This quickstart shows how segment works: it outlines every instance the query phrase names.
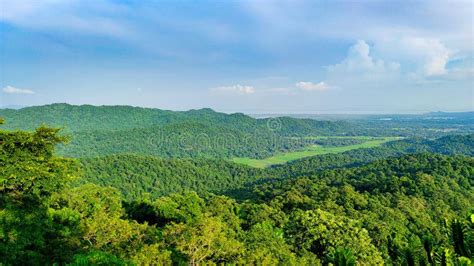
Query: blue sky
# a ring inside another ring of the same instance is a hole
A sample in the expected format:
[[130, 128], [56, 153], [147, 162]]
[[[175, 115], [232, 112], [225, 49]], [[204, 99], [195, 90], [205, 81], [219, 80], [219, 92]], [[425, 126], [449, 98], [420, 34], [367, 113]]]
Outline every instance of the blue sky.
[[0, 0], [0, 105], [37, 105], [57, 102], [103, 105], [123, 104], [177, 110], [207, 107], [226, 112], [267, 113], [414, 113], [439, 110], [448, 111], [474, 111], [474, 9], [472, 1], [252, 1], [210, 1], [26, 0]]

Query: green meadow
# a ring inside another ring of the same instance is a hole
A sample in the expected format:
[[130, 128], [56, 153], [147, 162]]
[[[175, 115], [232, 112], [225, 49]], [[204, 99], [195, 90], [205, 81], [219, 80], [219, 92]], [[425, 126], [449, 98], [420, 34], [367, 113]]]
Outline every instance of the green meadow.
[[376, 147], [381, 145], [387, 142], [400, 139], [399, 137], [384, 137], [378, 138], [366, 136], [348, 137], [344, 137], [338, 136], [332, 137], [308, 137], [313, 139], [332, 138], [354, 138], [367, 140], [364, 142], [359, 144], [342, 146], [332, 147], [326, 147], [319, 145], [313, 145], [309, 146], [303, 150], [290, 152], [280, 153], [270, 157], [263, 159], [254, 159], [246, 157], [237, 157], [232, 159], [233, 162], [247, 165], [258, 168], [263, 168], [271, 166], [271, 165], [287, 163], [288, 162], [306, 157], [314, 156], [331, 153], [340, 153], [355, 149], [370, 148]]

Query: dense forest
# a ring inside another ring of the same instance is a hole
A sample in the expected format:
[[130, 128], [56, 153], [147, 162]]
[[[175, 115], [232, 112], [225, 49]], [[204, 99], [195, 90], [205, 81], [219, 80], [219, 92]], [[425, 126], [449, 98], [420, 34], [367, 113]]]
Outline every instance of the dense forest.
[[254, 183], [263, 178], [268, 178], [264, 170], [237, 164], [223, 160], [213, 159], [166, 159], [148, 156], [132, 155], [113, 155], [104, 157], [80, 159], [83, 177], [75, 181], [79, 184], [93, 183], [105, 186], [110, 186], [119, 189], [124, 197], [129, 200], [141, 198], [145, 196], [154, 198], [172, 193], [192, 190], [197, 192], [232, 193], [244, 188], [246, 184]]
[[304, 120], [288, 118], [270, 119], [255, 119], [239, 113], [229, 115], [216, 112], [210, 109], [204, 109], [179, 112], [124, 106], [74, 106], [66, 104], [55, 104], [45, 106], [24, 108], [19, 110], [0, 110], [0, 117], [5, 117], [7, 121], [6, 128], [15, 129], [31, 130], [40, 123], [63, 128], [65, 132], [73, 136], [71, 144], [58, 146], [58, 154], [75, 157], [89, 157], [128, 152], [165, 157], [211, 157], [228, 158], [236, 156], [246, 156], [254, 158], [263, 158], [278, 152], [301, 149], [309, 142], [287, 137], [293, 136], [345, 134], [345, 130], [349, 128], [346, 122], [317, 121], [309, 119]]
[[435, 138], [450, 134], [466, 134], [473, 131], [472, 120], [464, 117], [448, 120], [447, 128], [437, 120], [416, 119], [388, 121], [372, 120], [350, 120], [322, 121], [310, 119], [299, 119], [287, 117], [256, 119], [240, 113], [226, 114], [207, 109], [193, 110], [180, 112], [127, 106], [95, 106], [87, 105], [77, 106], [65, 104], [54, 104], [49, 105], [23, 108], [19, 110], [7, 109], [0, 109], [0, 116], [6, 119], [5, 129], [14, 129], [31, 130], [43, 123], [49, 126], [62, 128], [64, 133], [73, 137], [68, 145], [58, 145], [58, 154], [69, 157], [93, 157], [123, 153], [133, 153], [144, 155], [172, 158], [188, 157], [193, 158], [229, 158], [236, 157], [265, 158], [280, 152], [300, 150], [309, 144], [340, 145], [361, 142], [357, 139], [341, 140], [312, 140], [306, 136], [383, 136], [424, 137]]
[[122, 154], [91, 158], [84, 158], [80, 160], [83, 172], [83, 177], [75, 181], [80, 184], [89, 182], [102, 185], [115, 187], [121, 191], [126, 199], [137, 199], [146, 194], [152, 198], [186, 190], [192, 190], [198, 192], [210, 192], [227, 195], [237, 199], [253, 198], [252, 192], [253, 185], [275, 179], [313, 175], [327, 169], [344, 168], [359, 166], [384, 158], [395, 157], [405, 154], [418, 153], [458, 154], [472, 156], [474, 151], [474, 134], [465, 136], [452, 136], [444, 137], [434, 140], [407, 140], [392, 142], [380, 147], [365, 149], [357, 149], [338, 154], [328, 154], [306, 158], [265, 169], [258, 169], [233, 163], [220, 159], [171, 159], [131, 154]]
[[[8, 265], [244, 265], [472, 265], [474, 253], [474, 134], [439, 135], [435, 138], [410, 136], [375, 147], [309, 157], [261, 169], [234, 163], [227, 159], [238, 154], [249, 155], [243, 150], [211, 148], [191, 154], [169, 149], [167, 154], [147, 152], [138, 143], [154, 129], [172, 132], [182, 130], [189, 133], [229, 131], [234, 134], [257, 128], [268, 135], [292, 139], [297, 136], [311, 140], [289, 147], [282, 146], [275, 150], [291, 150], [314, 144], [335, 147], [358, 144], [362, 138], [343, 138], [351, 121], [314, 121], [289, 118], [260, 120], [241, 115], [220, 114], [208, 109], [185, 112], [175, 112], [127, 107], [115, 107], [117, 112], [112, 114], [108, 108], [61, 105], [16, 110], [2, 110], [2, 115], [14, 119], [0, 128], [0, 264]], [[89, 145], [130, 145], [122, 149], [89, 149], [64, 157], [65, 143], [81, 137], [80, 132], [85, 132], [94, 138]], [[248, 151], [258, 157], [275, 152], [263, 140], [261, 146], [249, 147]], [[285, 129], [278, 133], [270, 130], [268, 120]], [[31, 129], [42, 122], [68, 128], [61, 129], [44, 126]], [[309, 138], [315, 134], [328, 131], [326, 138]], [[385, 131], [373, 135], [384, 135]]]

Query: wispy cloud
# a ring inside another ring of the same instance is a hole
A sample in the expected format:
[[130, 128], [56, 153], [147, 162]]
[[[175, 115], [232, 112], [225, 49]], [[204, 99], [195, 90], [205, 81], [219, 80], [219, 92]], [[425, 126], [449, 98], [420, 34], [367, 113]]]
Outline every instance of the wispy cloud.
[[211, 88], [212, 93], [213, 92], [224, 93], [236, 94], [243, 95], [247, 95], [255, 93], [255, 91], [256, 91], [254, 87], [250, 86], [241, 85], [237, 84], [237, 85], [226, 86], [222, 86], [214, 88]]
[[330, 89], [331, 87], [323, 81], [318, 83], [306, 82], [302, 81], [295, 84], [296, 87], [304, 91], [326, 91]]
[[[443, 40], [455, 45], [462, 49], [473, 50], [472, 43], [474, 36], [465, 32], [472, 32], [472, 1], [466, 1], [462, 0], [449, 2], [441, 1], [421, 1], [405, 3], [398, 1], [387, 2], [375, 1], [346, 1], [327, 5], [323, 2], [306, 0], [292, 1], [243, 1], [245, 9], [261, 24], [259, 28], [265, 31], [264, 38], [268, 38], [268, 31], [282, 38], [294, 36], [298, 33], [308, 39], [331, 38], [348, 40], [353, 39], [365, 39], [374, 42], [393, 37], [397, 38], [409, 36], [421, 36], [425, 38], [433, 38], [442, 36]], [[275, 45], [274, 40], [269, 40], [268, 44]], [[390, 16], [386, 16], [386, 12], [390, 12]]]
[[34, 94], [35, 92], [31, 90], [27, 89], [22, 89], [11, 86], [7, 86], [3, 88], [2, 91], [7, 94]]
[[100, 0], [91, 2], [84, 4], [79, 1], [73, 0], [66, 0], [62, 1], [54, 0], [45, 0], [43, 1], [29, 0], [18, 1], [14, 0], [2, 0], [0, 3], [1, 12], [0, 13], [0, 21], [31, 29], [43, 31], [72, 31], [78, 33], [110, 36], [123, 38], [130, 37], [133, 33], [129, 26], [119, 15], [127, 12], [126, 6], [113, 3], [114, 2]]

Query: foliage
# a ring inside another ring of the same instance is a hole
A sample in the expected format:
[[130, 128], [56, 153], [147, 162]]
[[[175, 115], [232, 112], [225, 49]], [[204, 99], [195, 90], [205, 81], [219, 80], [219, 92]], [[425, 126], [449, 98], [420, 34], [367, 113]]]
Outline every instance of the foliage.
[[370, 263], [379, 264], [383, 262], [381, 254], [372, 243], [367, 231], [359, 226], [356, 221], [351, 220], [343, 216], [336, 216], [322, 210], [316, 209], [317, 210], [299, 211], [294, 212], [291, 216], [287, 231], [290, 236], [290, 241], [295, 246], [306, 251], [310, 251], [320, 257], [328, 257], [337, 256], [336, 251], [338, 247], [345, 246], [354, 252], [356, 259], [360, 262], [366, 264]]
[[222, 160], [210, 159], [165, 159], [148, 156], [130, 155], [111, 155], [111, 156], [87, 159], [82, 159], [81, 164], [84, 174], [83, 178], [76, 181], [79, 185], [89, 182], [105, 186], [112, 186], [118, 188], [127, 200], [142, 198], [147, 193], [152, 199], [175, 192], [182, 192], [188, 190], [196, 191], [201, 193], [208, 192], [220, 193], [241, 188], [247, 184], [262, 179], [266, 177], [264, 171]]
[[356, 259], [355, 257], [349, 249], [341, 248], [337, 248], [333, 257], [331, 257], [330, 261], [336, 266], [355, 266], [356, 264]]
[[438, 153], [471, 155], [468, 153], [462, 153], [470, 148], [474, 149], [473, 135], [441, 138], [421, 144], [406, 140], [389, 143], [381, 147], [369, 149], [360, 149], [337, 154], [328, 154], [316, 156], [282, 165], [275, 166], [265, 169], [257, 169], [219, 159], [169, 159], [129, 154], [112, 155], [103, 157], [80, 159], [81, 167], [84, 174], [82, 178], [75, 181], [76, 184], [83, 184], [89, 182], [105, 186], [111, 186], [119, 189], [127, 200], [139, 199], [146, 195], [154, 199], [171, 193], [192, 190], [201, 194], [208, 192], [227, 195], [237, 198], [253, 198], [252, 188], [256, 184], [267, 182], [272, 180], [314, 175], [328, 169], [357, 167], [379, 159], [399, 156], [406, 153], [411, 153], [415, 150], [421, 152], [432, 151]]
[[[33, 132], [0, 130], [0, 191], [0, 263], [6, 265], [70, 264], [75, 265], [211, 265], [220, 264], [303, 265], [408, 264], [471, 265], [473, 251], [474, 233], [474, 158], [465, 156], [436, 154], [432, 152], [471, 154], [472, 136], [450, 137], [444, 139], [418, 143], [403, 142], [374, 152], [369, 159], [355, 156], [318, 158], [292, 164], [287, 168], [255, 169], [215, 159], [168, 159], [131, 155], [119, 155], [76, 161], [55, 156], [54, 147], [66, 139], [55, 129], [41, 127]], [[223, 194], [239, 196], [241, 187], [252, 188], [251, 200], [241, 201]], [[214, 113], [208, 110], [197, 112], [205, 117]], [[411, 147], [416, 154], [402, 155]], [[76, 180], [84, 171], [85, 177]], [[343, 161], [329, 161], [339, 158]]]
[[41, 127], [34, 132], [8, 132], [0, 129], [0, 253], [1, 261], [6, 263], [33, 264], [47, 263], [56, 256], [65, 255], [59, 246], [72, 244], [68, 241], [56, 238], [64, 232], [56, 229], [48, 217], [49, 197], [62, 189], [67, 181], [72, 180], [77, 173], [77, 168], [73, 160], [59, 158], [53, 155], [54, 146], [66, 139], [57, 135], [57, 130]]

